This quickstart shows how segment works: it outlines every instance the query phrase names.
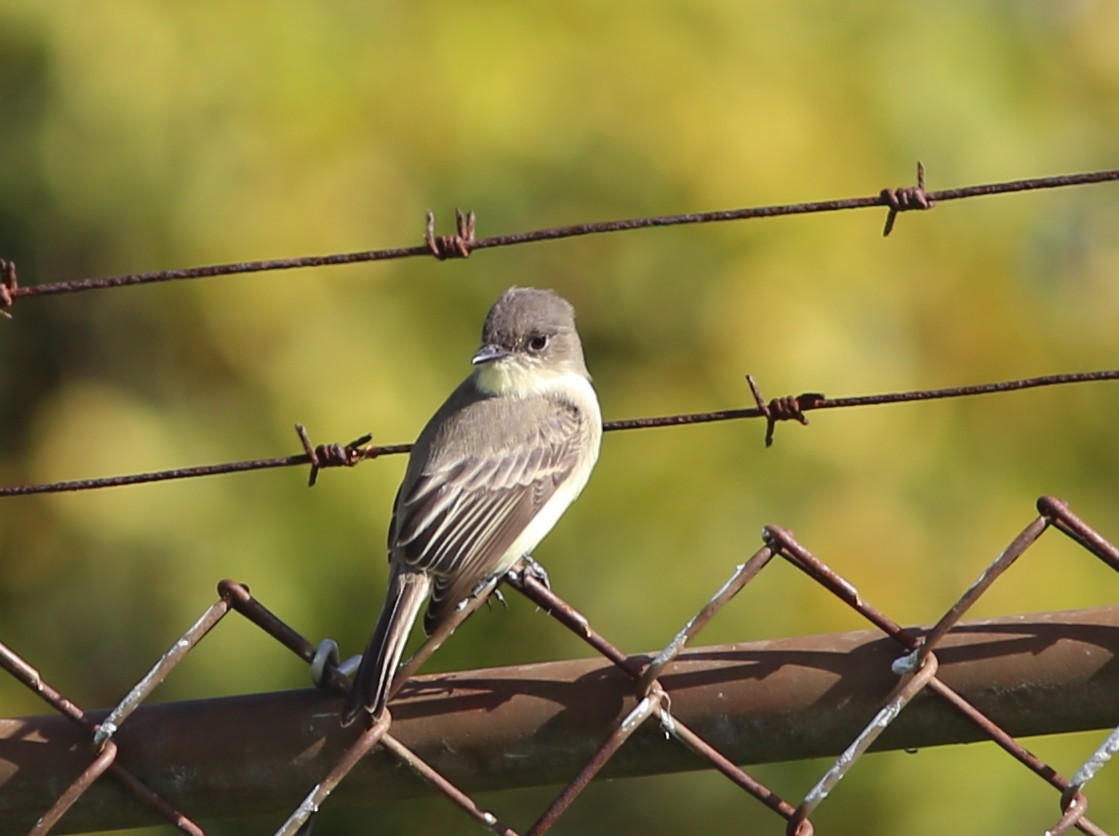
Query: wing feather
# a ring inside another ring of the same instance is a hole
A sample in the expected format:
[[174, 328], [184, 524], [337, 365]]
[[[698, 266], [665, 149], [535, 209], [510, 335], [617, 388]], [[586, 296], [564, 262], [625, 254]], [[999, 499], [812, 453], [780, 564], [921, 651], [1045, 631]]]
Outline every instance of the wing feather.
[[[429, 630], [486, 578], [506, 568], [509, 548], [576, 467], [588, 428], [585, 419], [574, 405], [542, 396], [521, 399], [495, 398], [470, 401], [456, 408], [453, 396], [439, 422], [434, 420], [423, 433], [455, 434], [454, 444], [439, 444], [439, 438], [420, 438], [415, 449], [426, 453], [417, 459], [415, 451], [394, 507], [390, 552], [398, 560], [432, 574], [435, 583], [424, 627]], [[524, 427], [520, 439], [497, 434], [511, 426]]]

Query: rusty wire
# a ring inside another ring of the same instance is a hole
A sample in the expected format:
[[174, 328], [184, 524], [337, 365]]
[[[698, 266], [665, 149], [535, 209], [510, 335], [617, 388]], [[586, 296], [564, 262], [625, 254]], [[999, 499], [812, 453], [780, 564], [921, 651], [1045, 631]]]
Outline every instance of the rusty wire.
[[[766, 418], [765, 445], [772, 443], [776, 422], [791, 420], [807, 425], [806, 411], [883, 405], [983, 395], [1062, 385], [1119, 380], [1119, 369], [1086, 372], [1057, 374], [977, 385], [832, 398], [813, 392], [764, 400], [752, 376], [746, 377], [757, 405], [753, 407], [608, 421], [603, 424], [606, 432], [690, 425], [755, 418]], [[411, 443], [380, 445], [370, 443], [373, 435], [365, 434], [347, 444], [335, 443], [313, 445], [304, 426], [297, 423], [295, 429], [304, 451], [300, 454], [189, 467], [160, 471], [38, 484], [0, 486], [0, 497], [89, 490], [310, 464], [309, 486], [315, 484], [320, 470], [329, 467], [352, 467], [364, 461], [410, 452]]]
[[[904, 629], [863, 598], [854, 586], [812, 554], [784, 528], [766, 526], [763, 546], [748, 559], [656, 656], [628, 656], [593, 629], [585, 617], [521, 564], [505, 580], [625, 674], [632, 681], [634, 705], [622, 708], [595, 751], [526, 833], [545, 834], [645, 721], [654, 720], [661, 729], [786, 821], [786, 832], [792, 836], [812, 836], [811, 815], [859, 762], [863, 754], [919, 694], [929, 692], [1060, 793], [1061, 817], [1048, 832], [1059, 835], [1073, 828], [1091, 835], [1105, 832], [1085, 816], [1088, 804], [1083, 786], [1103, 767], [1119, 745], [1119, 731], [1112, 733], [1070, 781], [1024, 747], [1006, 730], [940, 679], [936, 650], [970, 607], [1051, 527], [1119, 572], [1119, 551], [1057, 499], [1043, 496], [1036, 505], [1039, 513], [946, 612], [937, 625], [927, 630]], [[845, 603], [899, 646], [891, 668], [897, 683], [831, 767], [795, 806], [756, 780], [672, 712], [671, 691], [661, 680], [700, 631], [778, 556]], [[116, 762], [115, 731], [175, 666], [231, 609], [241, 614], [307, 662], [314, 654], [312, 645], [251, 596], [247, 587], [225, 580], [219, 586], [219, 600], [211, 606], [102, 723], [96, 724], [43, 681], [35, 669], [0, 644], [0, 665], [89, 735], [93, 758], [31, 832], [44, 835], [105, 770], [184, 832], [199, 833], [200, 829]], [[494, 832], [508, 836], [515, 832], [391, 734], [392, 716], [387, 711], [357, 737], [324, 777], [317, 781], [278, 833], [297, 834], [352, 769], [378, 745], [473, 819]], [[426, 645], [398, 676], [397, 688], [446, 636], [442, 634]], [[332, 671], [327, 679], [335, 688], [347, 688], [345, 678]], [[482, 605], [484, 594], [472, 600], [469, 610]]]
[[890, 235], [899, 212], [932, 208], [935, 204], [982, 196], [1103, 183], [1119, 179], [1119, 169], [1016, 180], [931, 191], [924, 190], [924, 165], [917, 164], [917, 185], [883, 189], [871, 196], [587, 223], [477, 238], [475, 213], [456, 210], [456, 233], [448, 235], [436, 235], [434, 213], [427, 212], [424, 243], [412, 246], [323, 255], [231, 263], [22, 286], [15, 282], [15, 265], [8, 262], [12, 270], [0, 274], [0, 312], [6, 312], [19, 297], [47, 296], [176, 280], [189, 280], [238, 274], [350, 264], [432, 255], [436, 259], [465, 258], [473, 251], [597, 234], [653, 228], [881, 207], [888, 209], [883, 235]]

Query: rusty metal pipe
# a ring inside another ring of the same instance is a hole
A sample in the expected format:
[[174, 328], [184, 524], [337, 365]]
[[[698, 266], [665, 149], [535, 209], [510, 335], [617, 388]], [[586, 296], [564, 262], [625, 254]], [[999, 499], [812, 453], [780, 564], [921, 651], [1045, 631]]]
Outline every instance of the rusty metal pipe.
[[[578, 773], [636, 701], [637, 684], [611, 662], [600, 658], [415, 677], [393, 704], [392, 735], [466, 792], [561, 783]], [[757, 763], [833, 755], [843, 750], [882, 706], [898, 682], [889, 665], [904, 651], [876, 630], [689, 649], [668, 665], [659, 681], [671, 696], [672, 713], [736, 763]], [[119, 761], [155, 792], [195, 818], [289, 813], [332, 768], [359, 732], [338, 726], [339, 695], [303, 690], [140, 707], [115, 735]], [[1119, 606], [1091, 609], [1017, 616], [957, 625], [936, 648], [941, 679], [1015, 737], [1119, 726]], [[62, 715], [0, 720], [0, 833], [25, 833], [94, 758], [88, 736]], [[873, 749], [915, 748], [978, 740], [983, 733], [928, 691], [918, 696], [874, 744]], [[337, 788], [330, 804], [362, 804], [435, 792], [378, 746]], [[83, 794], [52, 832], [128, 827], [159, 822], [155, 813], [110, 781], [98, 780]], [[704, 768], [694, 755], [650, 722], [633, 735], [602, 770], [602, 777], [621, 777]], [[89, 712], [97, 722], [106, 712]], [[632, 660], [645, 664], [654, 654]]]

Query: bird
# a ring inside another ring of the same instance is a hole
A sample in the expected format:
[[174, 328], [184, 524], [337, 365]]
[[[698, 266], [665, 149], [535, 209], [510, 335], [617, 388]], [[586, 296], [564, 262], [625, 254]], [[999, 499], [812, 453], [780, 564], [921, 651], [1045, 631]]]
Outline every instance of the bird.
[[472, 370], [429, 420], [414, 444], [394, 503], [387, 541], [389, 576], [384, 605], [354, 678], [341, 719], [346, 726], [365, 713], [370, 724], [383, 710], [391, 693], [397, 667], [421, 607], [428, 602], [423, 627], [428, 635], [488, 581], [504, 575], [518, 559], [531, 553], [584, 489], [598, 459], [602, 433], [601, 409], [586, 366], [572, 306], [552, 290], [512, 286], [493, 304], [482, 325], [481, 345], [471, 358]]

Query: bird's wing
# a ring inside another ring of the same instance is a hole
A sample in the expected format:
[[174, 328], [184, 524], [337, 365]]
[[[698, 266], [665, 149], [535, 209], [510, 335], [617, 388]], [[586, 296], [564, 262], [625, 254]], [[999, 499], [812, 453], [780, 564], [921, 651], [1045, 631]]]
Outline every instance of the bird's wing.
[[[579, 410], [568, 404], [541, 397], [516, 400], [497, 398], [472, 403], [469, 421], [456, 414], [443, 423], [442, 432], [458, 433], [457, 454], [446, 455], [446, 445], [434, 445], [440, 451], [406, 480], [396, 500], [390, 550], [394, 558], [431, 574], [435, 580], [431, 603], [425, 618], [425, 629], [429, 632], [483, 580], [503, 569], [502, 560], [521, 556], [506, 554], [517, 538], [577, 466], [586, 429]], [[505, 409], [517, 411], [516, 425], [525, 428], [518, 438], [502, 434], [510, 425]]]

